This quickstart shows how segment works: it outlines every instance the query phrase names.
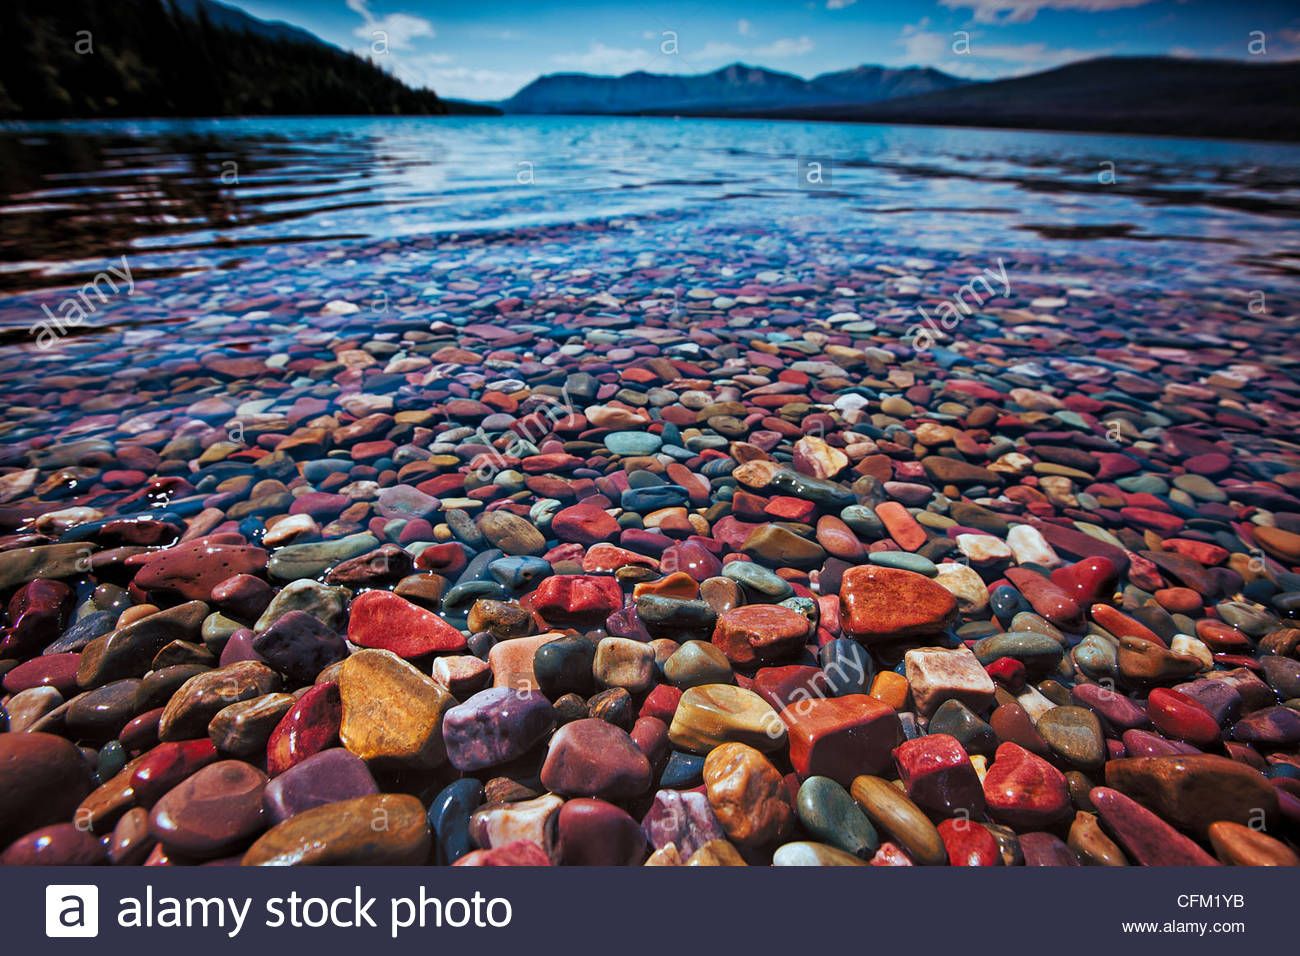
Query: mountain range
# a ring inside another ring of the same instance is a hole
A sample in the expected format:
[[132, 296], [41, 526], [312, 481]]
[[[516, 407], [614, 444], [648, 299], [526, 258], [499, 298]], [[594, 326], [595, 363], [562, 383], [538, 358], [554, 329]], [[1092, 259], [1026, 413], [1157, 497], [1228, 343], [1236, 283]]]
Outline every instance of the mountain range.
[[799, 108], [806, 109], [865, 104], [899, 97], [951, 90], [970, 82], [931, 68], [911, 67], [896, 69], [870, 65], [821, 75], [808, 79], [737, 62], [709, 73], [695, 75], [657, 74], [640, 71], [616, 77], [568, 73], [542, 75], [499, 106], [507, 113], [661, 114], [715, 114]]
[[[288, 23], [263, 20], [216, 0], [0, 0], [0, 118], [32, 118], [318, 114], [567, 114], [701, 116], [1095, 131], [1300, 141], [1300, 62], [1241, 62], [1158, 57], [1098, 58], [1011, 79], [973, 82], [927, 67], [892, 68], [866, 65], [807, 78], [738, 62], [701, 75], [630, 73], [619, 77], [566, 73], [541, 76], [501, 103], [467, 103], [444, 99], [431, 90], [413, 88], [375, 64]], [[85, 32], [94, 35], [95, 55], [81, 55], [68, 40]]]

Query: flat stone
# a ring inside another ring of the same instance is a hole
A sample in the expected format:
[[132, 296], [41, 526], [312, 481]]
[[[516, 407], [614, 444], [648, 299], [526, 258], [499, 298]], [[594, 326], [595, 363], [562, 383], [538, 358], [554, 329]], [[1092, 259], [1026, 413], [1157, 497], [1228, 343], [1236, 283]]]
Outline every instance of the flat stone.
[[235, 760], [224, 760], [205, 766], [172, 789], [155, 804], [150, 814], [149, 831], [169, 852], [196, 859], [207, 859], [221, 856], [243, 845], [264, 828], [263, 792], [267, 782], [266, 775], [248, 763]]
[[1171, 824], [1205, 838], [1211, 824], [1221, 820], [1270, 830], [1278, 821], [1278, 795], [1263, 774], [1237, 761], [1210, 754], [1141, 757], [1113, 760], [1106, 764], [1106, 785], [1137, 801]]
[[1064, 763], [1085, 771], [1100, 770], [1106, 762], [1107, 752], [1101, 724], [1097, 716], [1091, 711], [1081, 707], [1069, 706], [1057, 706], [1047, 711], [1038, 721], [1036, 727], [1039, 734]]
[[810, 627], [808, 619], [792, 609], [778, 605], [752, 604], [733, 608], [719, 617], [711, 640], [732, 664], [741, 667], [753, 667], [788, 659], [799, 654], [807, 640]]
[[[402, 866], [422, 865], [430, 860], [431, 838], [424, 807], [417, 798], [403, 794], [374, 794], [326, 804], [298, 813], [267, 831], [243, 854], [242, 863], [247, 866], [395, 865]], [[377, 829], [374, 822], [381, 818], [386, 826]]]
[[346, 659], [337, 675], [342, 710], [339, 736], [343, 746], [378, 770], [428, 770], [442, 765], [447, 759], [442, 730], [444, 717], [456, 702], [445, 688], [389, 650], [361, 650]]
[[713, 684], [693, 687], [683, 693], [670, 725], [669, 736], [674, 746], [695, 753], [706, 754], [719, 745], [730, 742], [744, 743], [766, 753], [785, 747], [787, 730], [774, 709], [755, 693], [733, 685]]
[[352, 601], [347, 629], [348, 641], [357, 646], [391, 651], [398, 656], [408, 660], [434, 653], [458, 653], [466, 647], [466, 638], [461, 632], [434, 613], [387, 591], [373, 590], [363, 593]]
[[846, 634], [864, 643], [940, 634], [955, 620], [957, 613], [956, 600], [949, 591], [923, 575], [897, 569], [873, 566], [859, 566], [848, 570], [843, 577], [840, 590], [842, 623]]
[[379, 789], [365, 761], [343, 748], [335, 747], [305, 758], [268, 783], [263, 796], [264, 807], [272, 825], [315, 807], [377, 793]]
[[186, 680], [166, 704], [159, 723], [159, 739], [165, 741], [176, 741], [206, 736], [209, 724], [219, 711], [230, 705], [277, 691], [281, 684], [281, 677], [265, 664], [255, 661], [241, 661], [221, 668], [200, 673]]
[[886, 780], [877, 776], [861, 775], [851, 783], [850, 793], [874, 825], [890, 837], [918, 864], [941, 866], [948, 863], [946, 847], [938, 831], [922, 810], [901, 791]]
[[1219, 864], [1189, 838], [1181, 834], [1150, 811], [1120, 792], [1107, 787], [1095, 787], [1089, 793], [1089, 800], [1096, 809], [1107, 829], [1113, 835], [1128, 857], [1143, 866], [1213, 866]]

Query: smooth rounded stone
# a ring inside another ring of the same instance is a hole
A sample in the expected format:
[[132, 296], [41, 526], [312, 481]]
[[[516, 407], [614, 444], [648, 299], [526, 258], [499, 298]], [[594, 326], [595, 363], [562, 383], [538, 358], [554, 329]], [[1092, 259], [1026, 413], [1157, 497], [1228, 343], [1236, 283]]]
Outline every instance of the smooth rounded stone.
[[90, 641], [82, 651], [77, 673], [78, 684], [84, 688], [99, 686], [114, 680], [142, 676], [150, 667], [154, 656], [172, 640], [193, 640], [198, 637], [209, 607], [201, 601], [194, 600], [157, 612]]
[[1229, 821], [1211, 823], [1208, 829], [1208, 838], [1219, 860], [1226, 865], [1241, 866], [1300, 866], [1300, 856], [1284, 843], [1253, 828]]
[[960, 815], [965, 819], [982, 817], [984, 809], [984, 798], [979, 778], [967, 753], [952, 736], [931, 733], [901, 743], [893, 752], [893, 758], [898, 770], [899, 778], [908, 797], [921, 808], [934, 816], [947, 817]]
[[[548, 643], [562, 639], [560, 632], [549, 632], [543, 634], [497, 642], [487, 652], [487, 661], [492, 674], [493, 687], [520, 691], [537, 690], [539, 686], [534, 670], [537, 652]], [[476, 650], [471, 646], [470, 650], [481, 654], [481, 649]]]
[[41, 732], [0, 734], [0, 844], [6, 845], [21, 836], [38, 828], [71, 819], [75, 810], [92, 789], [91, 772], [79, 748], [64, 738]]
[[1019, 829], [1033, 829], [1050, 826], [1062, 820], [1070, 810], [1070, 796], [1064, 775], [1045, 760], [1015, 743], [1005, 742], [998, 747], [993, 762], [982, 781], [987, 805], [991, 817]]
[[1020, 661], [1034, 674], [1045, 674], [1051, 672], [1061, 660], [1065, 649], [1051, 636], [1027, 631], [997, 634], [977, 641], [972, 650], [981, 664], [986, 665], [1000, 658], [1007, 657]]
[[3, 708], [7, 715], [7, 729], [10, 734], [19, 734], [29, 732], [48, 716], [56, 712], [65, 702], [63, 695], [53, 687], [31, 687], [15, 694], [4, 702]]
[[1289, 658], [1274, 656], [1265, 656], [1261, 660], [1265, 678], [1269, 684], [1283, 700], [1300, 698], [1300, 661]]
[[688, 859], [701, 847], [714, 840], [724, 839], [724, 832], [705, 793], [698, 791], [680, 791], [662, 789], [657, 792], [641, 825], [649, 844], [657, 850], [673, 844], [683, 857]]
[[377, 793], [379, 789], [365, 762], [344, 748], [332, 748], [306, 758], [270, 781], [266, 786], [263, 796], [264, 807], [272, 825], [279, 823], [297, 814], [318, 806]]
[[877, 776], [861, 775], [853, 780], [850, 789], [851, 796], [864, 811], [872, 823], [894, 841], [918, 864], [941, 866], [948, 863], [946, 847], [938, 831], [922, 810], [901, 791], [886, 780]]
[[1089, 800], [1096, 809], [1107, 831], [1112, 835], [1130, 859], [1143, 866], [1213, 866], [1219, 864], [1188, 837], [1180, 833], [1134, 800], [1109, 787], [1095, 787], [1089, 794]]
[[557, 853], [559, 865], [576, 866], [637, 866], [646, 855], [646, 839], [639, 823], [624, 810], [603, 800], [579, 798], [566, 801], [557, 817]]
[[541, 581], [538, 587], [521, 602], [539, 615], [548, 624], [560, 626], [572, 625], [577, 626], [598, 624], [623, 607], [623, 591], [617, 580], [611, 577], [565, 574], [548, 577]]
[[276, 550], [267, 563], [266, 570], [271, 578], [285, 583], [303, 579], [317, 579], [335, 565], [375, 550], [382, 543], [370, 532], [362, 532], [331, 540], [287, 545]]
[[347, 656], [347, 646], [342, 636], [331, 631], [315, 617], [303, 611], [294, 610], [280, 617], [265, 631], [253, 637], [252, 648], [260, 658], [296, 683], [311, 683], [321, 670]]
[[1081, 707], [1069, 706], [1058, 706], [1049, 710], [1037, 721], [1036, 728], [1038, 732], [1060, 759], [1069, 765], [1087, 771], [1100, 769], [1106, 764], [1107, 751], [1100, 721], [1092, 711]]
[[269, 735], [266, 746], [267, 772], [274, 777], [307, 758], [337, 744], [341, 723], [342, 705], [337, 683], [329, 681], [312, 686], [300, 694]]
[[867, 556], [868, 562], [873, 565], [907, 571], [923, 575], [930, 578], [936, 577], [939, 572], [938, 566], [928, 558], [922, 555], [904, 551], [872, 551]]
[[913, 572], [877, 566], [861, 566], [848, 569], [843, 576], [840, 589], [842, 625], [846, 634], [864, 643], [868, 643], [941, 634], [957, 618], [957, 602], [951, 593], [931, 579]]
[[1024, 858], [1024, 865], [1033, 867], [1080, 866], [1080, 862], [1068, 845], [1051, 833], [1038, 831], [1020, 834], [1019, 842]]
[[159, 739], [165, 741], [177, 741], [206, 736], [209, 724], [218, 712], [230, 705], [274, 692], [281, 686], [280, 676], [266, 664], [255, 661], [243, 661], [198, 674], [185, 681], [166, 704], [159, 725]]
[[531, 613], [515, 602], [494, 600], [481, 598], [473, 602], [467, 617], [468, 630], [472, 633], [490, 632], [495, 639], [504, 640], [525, 636], [531, 633], [535, 622]]
[[1136, 757], [1114, 760], [1106, 764], [1105, 778], [1107, 787], [1117, 790], [1153, 811], [1162, 819], [1203, 838], [1212, 822], [1227, 821], [1271, 830], [1278, 821], [1278, 794], [1263, 774], [1235, 760], [1211, 754], [1180, 755]]
[[764, 752], [776, 751], [786, 746], [786, 728], [774, 709], [753, 691], [726, 684], [712, 684], [689, 688], [682, 695], [670, 725], [669, 736], [674, 746], [695, 753], [706, 754], [722, 744], [730, 742], [744, 743]]
[[715, 576], [704, 579], [700, 585], [700, 597], [720, 616], [733, 608], [741, 605], [744, 601], [744, 595], [738, 582], [722, 576]]
[[1123, 852], [1102, 829], [1095, 814], [1082, 811], [1077, 811], [1069, 830], [1067, 844], [1084, 866], [1099, 866], [1122, 867], [1128, 865], [1128, 861]]
[[844, 638], [836, 638], [824, 644], [818, 652], [821, 676], [825, 683], [825, 692], [834, 697], [868, 693], [875, 674], [874, 664], [868, 651], [855, 641]]
[[603, 720], [630, 732], [633, 728], [637, 717], [637, 709], [634, 700], [625, 688], [611, 688], [592, 696], [587, 702], [588, 713], [584, 715]]
[[962, 646], [951, 650], [939, 648], [916, 648], [906, 652], [904, 659], [906, 677], [918, 711], [931, 716], [946, 700], [958, 700], [977, 713], [986, 711], [993, 704], [996, 688], [992, 679], [969, 648]]
[[713, 644], [736, 666], [751, 667], [788, 659], [800, 653], [808, 637], [810, 622], [803, 615], [792, 609], [778, 605], [762, 604], [742, 605], [729, 611], [718, 618], [712, 637]]
[[875, 829], [845, 788], [830, 778], [822, 776], [810, 776], [801, 785], [797, 795], [795, 807], [798, 820], [805, 830], [823, 843], [865, 860], [873, 856], [879, 846], [879, 838]]
[[128, 764], [118, 776], [125, 776], [125, 782], [133, 803], [150, 808], [169, 791], [201, 769], [215, 762], [219, 756], [214, 744], [208, 739], [203, 739], [161, 743]]
[[939, 706], [931, 717], [927, 729], [929, 734], [945, 734], [954, 738], [968, 753], [988, 756], [993, 754], [998, 744], [997, 735], [991, 726], [958, 700], [950, 699]]
[[346, 588], [339, 586], [328, 586], [313, 580], [295, 580], [287, 584], [276, 593], [253, 626], [254, 633], [264, 633], [281, 617], [296, 609], [314, 616], [329, 630], [337, 633], [344, 630], [348, 622], [347, 605], [352, 593]]
[[475, 845], [485, 849], [502, 846], [518, 840], [529, 840], [544, 850], [549, 858], [554, 859], [557, 813], [565, 801], [554, 793], [534, 798], [504, 802], [487, 802], [472, 814], [470, 820], [470, 835]]
[[779, 602], [793, 595], [793, 589], [789, 582], [780, 577], [770, 570], [751, 561], [732, 561], [723, 565], [721, 575], [734, 581], [747, 591], [768, 601]]
[[549, 734], [555, 725], [555, 711], [547, 697], [536, 691], [496, 687], [479, 692], [465, 702], [452, 707], [444, 714], [442, 730], [448, 759], [458, 771], [471, 772], [502, 764], [521, 756]]
[[709, 804], [730, 841], [741, 846], [761, 846], [780, 840], [792, 827], [794, 816], [780, 773], [761, 752], [745, 743], [724, 743], [712, 750], [705, 759], [703, 778]]
[[988, 590], [979, 574], [967, 565], [954, 563], [944, 563], [938, 566], [934, 580], [951, 593], [956, 600], [959, 613], [965, 617], [983, 616], [990, 602]]
[[674, 750], [669, 753], [668, 758], [659, 777], [659, 784], [662, 788], [680, 790], [696, 787], [701, 784], [704, 758], [699, 755]]
[[470, 836], [469, 823], [471, 815], [483, 803], [484, 789], [480, 781], [470, 778], [465, 778], [453, 782], [438, 793], [430, 804], [428, 812], [428, 823], [433, 835], [435, 858], [434, 862], [439, 865], [451, 865], [474, 849]]
[[1206, 747], [1217, 743], [1220, 737], [1220, 729], [1218, 723], [1208, 710], [1193, 698], [1176, 690], [1155, 687], [1148, 696], [1147, 707], [1150, 721], [1164, 736], [1200, 747]]
[[965, 818], [943, 820], [936, 827], [944, 844], [950, 866], [978, 867], [1004, 865], [1004, 860], [998, 841], [988, 828]]
[[518, 555], [499, 558], [488, 565], [488, 571], [495, 580], [514, 591], [521, 591], [533, 588], [539, 581], [550, 574], [552, 569], [550, 563], [539, 557]]
[[1079, 704], [1092, 710], [1105, 720], [1106, 724], [1121, 731], [1145, 727], [1150, 723], [1146, 710], [1135, 701], [1107, 687], [1096, 684], [1077, 684], [1071, 691], [1071, 697]]
[[232, 704], [216, 713], [208, 727], [208, 735], [218, 749], [224, 753], [250, 760], [259, 758], [265, 753], [269, 736], [296, 701], [292, 694], [274, 693]]
[[478, 520], [477, 525], [479, 530], [492, 546], [511, 556], [539, 556], [547, 550], [545, 538], [535, 526], [525, 519], [504, 510], [494, 510], [483, 514]]
[[445, 688], [391, 651], [383, 650], [360, 650], [346, 659], [337, 674], [341, 708], [339, 737], [344, 747], [380, 771], [434, 769], [448, 759], [443, 737], [443, 719], [457, 703]]
[[491, 667], [487, 662], [471, 655], [450, 655], [435, 658], [431, 666], [431, 675], [434, 680], [444, 686], [458, 699], [467, 697], [489, 685], [492, 679]]
[[533, 662], [533, 673], [539, 689], [551, 700], [557, 700], [566, 694], [574, 693], [585, 696], [593, 692], [596, 686], [593, 665], [597, 648], [592, 642], [580, 637], [560, 637], [543, 644], [535, 650]]
[[730, 662], [720, 649], [713, 644], [692, 640], [684, 643], [670, 656], [663, 666], [663, 673], [669, 683], [682, 689], [709, 684], [734, 683], [734, 676]]
[[16, 694], [28, 689], [47, 687], [56, 689], [63, 695], [71, 697], [78, 689], [76, 674], [80, 655], [75, 653], [47, 654], [19, 664], [5, 673], [3, 679], [3, 691], [8, 694]]
[[774, 852], [772, 862], [774, 866], [869, 866], [866, 861], [835, 847], [822, 843], [807, 841], [797, 841], [783, 845]]
[[69, 736], [90, 741], [105, 741], [116, 737], [123, 727], [137, 712], [138, 693], [141, 682], [137, 679], [132, 678], [111, 682], [79, 695], [69, 702], [64, 715], [64, 723]]
[[1121, 637], [1117, 658], [1119, 673], [1128, 683], [1137, 686], [1146, 686], [1176, 683], [1192, 677], [1203, 670], [1203, 664], [1198, 658], [1169, 651], [1145, 639], [1130, 637]]
[[[712, 631], [716, 620], [716, 615], [711, 606], [701, 600], [685, 599], [664, 594], [649, 593], [641, 589], [635, 604], [637, 617], [650, 635], [677, 639], [686, 634], [706, 635]], [[692, 584], [691, 593], [696, 591]]]
[[741, 854], [731, 843], [724, 839], [712, 840], [691, 855], [684, 865], [689, 866], [748, 866]]
[[606, 448], [613, 454], [627, 456], [643, 456], [652, 455], [658, 452], [663, 443], [662, 438], [658, 435], [648, 432], [623, 431], [607, 433], [602, 440]]
[[207, 765], [169, 791], [154, 805], [150, 815], [150, 832], [169, 852], [196, 859], [208, 859], [221, 856], [245, 843], [264, 828], [263, 793], [267, 783], [267, 776], [251, 764], [236, 760], [225, 760]]
[[891, 765], [893, 749], [903, 741], [903, 729], [893, 708], [873, 697], [858, 694], [831, 698], [801, 700], [787, 706], [778, 715], [787, 728], [790, 764], [800, 777], [825, 776], [845, 785], [864, 772], [881, 773]]
[[593, 674], [598, 684], [604, 687], [623, 687], [631, 693], [638, 693], [648, 690], [656, 681], [658, 670], [656, 666], [653, 648], [648, 644], [626, 638], [606, 637], [596, 645], [593, 663]]
[[0, 866], [90, 866], [107, 862], [108, 850], [104, 840], [72, 823], [61, 823], [47, 826], [29, 833], [9, 844], [0, 854]]
[[553, 865], [545, 850], [530, 840], [517, 840], [498, 847], [487, 849], [474, 850], [454, 863], [453, 866], [464, 866], [469, 867], [484, 866], [530, 867], [549, 866]]
[[424, 807], [418, 799], [410, 795], [379, 793], [331, 803], [300, 812], [268, 830], [243, 854], [242, 863], [247, 866], [347, 865], [352, 866], [397, 865], [420, 865], [428, 863], [432, 841]]
[[387, 591], [371, 590], [353, 599], [347, 629], [348, 641], [356, 646], [390, 651], [402, 658], [411, 659], [434, 653], [459, 653], [466, 647], [466, 638], [460, 631], [432, 612]]
[[248, 545], [224, 544], [207, 539], [195, 539], [146, 555], [133, 580], [134, 586], [145, 592], [153, 591], [169, 595], [176, 595], [191, 600], [208, 600], [215, 585], [236, 574], [257, 574], [268, 568], [267, 552], [261, 548]]
[[1252, 712], [1234, 723], [1231, 734], [1234, 740], [1269, 747], [1292, 747], [1300, 742], [1300, 712], [1285, 706], [1273, 706]]
[[113, 865], [142, 865], [157, 845], [157, 841], [150, 835], [148, 826], [149, 816], [148, 810], [142, 807], [134, 807], [125, 813], [113, 828], [108, 844], [108, 862]]
[[565, 796], [579, 796], [618, 801], [638, 796], [649, 789], [652, 777], [650, 762], [628, 733], [602, 719], [588, 718], [571, 722], [558, 729], [551, 739], [541, 773], [541, 782], [549, 791]]

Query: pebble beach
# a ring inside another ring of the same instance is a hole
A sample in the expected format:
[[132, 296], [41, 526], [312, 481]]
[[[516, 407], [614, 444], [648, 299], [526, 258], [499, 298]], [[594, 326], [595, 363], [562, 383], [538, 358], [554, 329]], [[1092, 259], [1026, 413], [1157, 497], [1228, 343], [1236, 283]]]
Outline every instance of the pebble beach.
[[[943, 177], [882, 163], [934, 207], [919, 222], [888, 189], [868, 217], [851, 166], [830, 190], [744, 198], [744, 159], [714, 159], [726, 187], [668, 186], [658, 168], [636, 195], [721, 188], [725, 204], [634, 202], [612, 216], [543, 215], [565, 195], [538, 190], [536, 221], [486, 229], [400, 227], [361, 236], [350, 217], [192, 253], [141, 235], [90, 260], [93, 274], [122, 253], [133, 291], [94, 299], [86, 321], [27, 335], [81, 284], [9, 268], [0, 315], [0, 864], [607, 866], [1300, 866], [1300, 396], [1293, 208], [1251, 208], [1249, 183], [1176, 201], [1120, 182], [1129, 219], [1149, 214], [1145, 239], [1115, 225], [1087, 177], [992, 175], [955, 210], [945, 182], [992, 160], [948, 153]], [[1043, 205], [1060, 199], [1083, 213], [1050, 232]]]

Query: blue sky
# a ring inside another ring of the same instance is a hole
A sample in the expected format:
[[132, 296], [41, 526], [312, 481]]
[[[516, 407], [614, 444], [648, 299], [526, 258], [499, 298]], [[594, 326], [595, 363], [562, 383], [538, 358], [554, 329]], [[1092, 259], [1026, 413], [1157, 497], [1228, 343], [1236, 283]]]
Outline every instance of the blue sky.
[[[428, 86], [445, 96], [485, 100], [505, 98], [540, 74], [565, 71], [620, 74], [639, 69], [664, 73], [702, 73], [738, 60], [804, 76], [866, 64], [933, 66], [964, 77], [989, 78], [1032, 72], [1091, 56], [1147, 54], [1277, 60], [1300, 57], [1300, 5], [1294, 0], [879, 0], [695, 0], [639, 4], [601, 0], [223, 0], [257, 16], [302, 26], [336, 45], [368, 55], [409, 83]], [[1255, 30], [1264, 33], [1262, 57], [1250, 53]]]

